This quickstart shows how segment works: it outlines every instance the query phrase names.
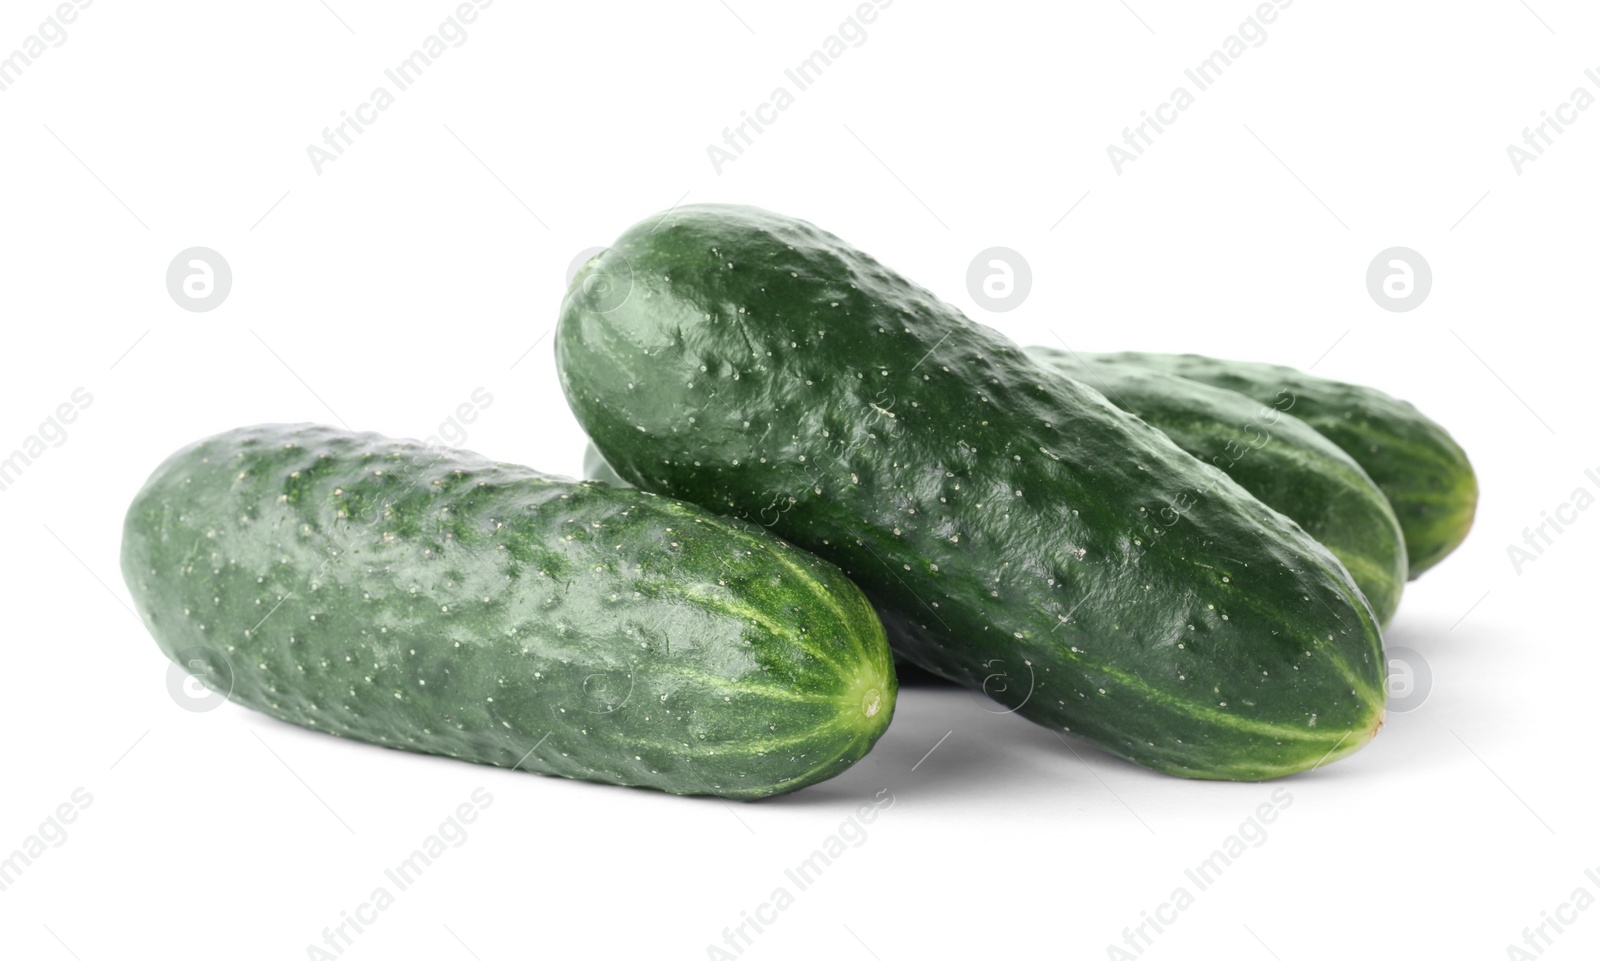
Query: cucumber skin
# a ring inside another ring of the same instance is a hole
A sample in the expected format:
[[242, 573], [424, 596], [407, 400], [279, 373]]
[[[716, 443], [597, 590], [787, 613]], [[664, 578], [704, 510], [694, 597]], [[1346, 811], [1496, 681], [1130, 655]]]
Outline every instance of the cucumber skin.
[[1387, 496], [1405, 535], [1410, 579], [1415, 579], [1458, 548], [1472, 528], [1479, 494], [1477, 478], [1466, 453], [1444, 428], [1421, 413], [1414, 405], [1375, 389], [1321, 378], [1288, 367], [1252, 362], [1222, 360], [1198, 355], [1127, 352], [1097, 356], [1166, 372], [1234, 391], [1261, 402], [1286, 388], [1294, 396], [1294, 414], [1350, 455]]
[[1048, 347], [1030, 347], [1029, 353], [1064, 375], [1075, 378], [1098, 390], [1110, 401], [1162, 431], [1187, 453], [1218, 467], [1264, 503], [1295, 521], [1341, 561], [1369, 602], [1381, 626], [1389, 623], [1396, 611], [1407, 579], [1407, 558], [1402, 531], [1386, 497], [1349, 455], [1289, 412], [1294, 398], [1277, 395], [1265, 404], [1231, 391], [1151, 369]]
[[[586, 479], [617, 487], [629, 488], [633, 487], [614, 471], [591, 441], [586, 447], [583, 464], [584, 475]], [[948, 686], [951, 682], [897, 655], [894, 659], [894, 666], [897, 682], [900, 687], [929, 686]], [[880, 611], [880, 619], [885, 621], [886, 628], [899, 630], [899, 622], [893, 614]], [[895, 639], [891, 637], [890, 642], [893, 647]]]
[[[1194, 777], [1259, 781], [1318, 766], [1365, 745], [1381, 724], [1385, 696], [1380, 634], [1371, 611], [1342, 566], [1299, 528], [1092, 390], [1044, 368], [1008, 341], [810, 224], [747, 207], [685, 206], [637, 224], [581, 271], [563, 304], [556, 336], [556, 358], [569, 404], [609, 464], [627, 482], [760, 523], [838, 564], [895, 621], [886, 625], [902, 656], [939, 675], [977, 689], [1002, 670], [1015, 680], [998, 699], [1024, 716], [1157, 770]], [[633, 287], [622, 304], [589, 305], [590, 271], [628, 272]]]
[[231, 684], [230, 699], [295, 724], [389, 747], [585, 780], [747, 800], [787, 792], [833, 776], [867, 753], [892, 716], [896, 687], [883, 630], [862, 594], [834, 568], [760, 530], [663, 497], [547, 476], [470, 454], [309, 425], [267, 425], [225, 433], [178, 451], [156, 470], [127, 513], [122, 568], [141, 617], [169, 658], [199, 656], [206, 676]]

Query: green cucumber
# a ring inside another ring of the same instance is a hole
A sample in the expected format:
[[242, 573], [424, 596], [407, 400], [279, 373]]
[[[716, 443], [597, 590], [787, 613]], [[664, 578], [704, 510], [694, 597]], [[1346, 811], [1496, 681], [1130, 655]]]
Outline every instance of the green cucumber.
[[[614, 471], [591, 442], [586, 447], [584, 459], [584, 478], [613, 486], [627, 488], [632, 487]], [[898, 685], [903, 687], [937, 685], [946, 686], [950, 683], [946, 680], [897, 655], [894, 659], [894, 669]], [[887, 630], [899, 630], [898, 622], [892, 613], [886, 614], [880, 611], [880, 618], [884, 619]]]
[[1444, 428], [1421, 413], [1411, 404], [1374, 389], [1317, 377], [1288, 367], [1187, 355], [1130, 352], [1097, 356], [1162, 371], [1240, 393], [1267, 405], [1286, 395], [1293, 398], [1292, 413], [1346, 452], [1360, 465], [1388, 498], [1404, 533], [1411, 580], [1438, 563], [1461, 544], [1472, 527], [1478, 499], [1478, 482], [1467, 455]]
[[[1378, 624], [1340, 562], [1300, 528], [1153, 429], [828, 233], [804, 222], [746, 207], [695, 204], [643, 221], [583, 268], [563, 303], [556, 335], [557, 362], [567, 400], [605, 459], [626, 482], [758, 523], [838, 564], [895, 622], [900, 655], [941, 676], [983, 690], [1020, 714], [1157, 770], [1194, 777], [1257, 780], [1303, 771], [1351, 753], [1369, 741], [1384, 718], [1385, 670]], [[589, 289], [628, 290], [626, 298], [591, 299]]]
[[[614, 471], [591, 441], [586, 447], [584, 459], [584, 478], [613, 486], [627, 488], [632, 487]], [[899, 687], [935, 685], [949, 685], [946, 680], [897, 655], [894, 659], [894, 667]], [[893, 614], [880, 613], [880, 617], [886, 619], [886, 629], [898, 630], [898, 623]]]
[[298, 725], [382, 746], [585, 780], [747, 800], [790, 791], [836, 775], [866, 753], [890, 721], [897, 688], [881, 626], [862, 594], [837, 569], [761, 530], [664, 497], [551, 477], [467, 453], [309, 425], [268, 425], [224, 433], [176, 452], [155, 471], [126, 514], [121, 567], [141, 617], [163, 651], [246, 706]]
[[1056, 348], [1036, 347], [1028, 351], [1049, 366], [1100, 391], [1108, 400], [1162, 431], [1186, 452], [1220, 468], [1263, 502], [1296, 522], [1342, 561], [1383, 625], [1395, 614], [1408, 573], [1403, 535], [1388, 501], [1353, 458], [1287, 411], [1293, 400], [1285, 392], [1268, 405], [1224, 389], [1142, 367], [1083, 356]]

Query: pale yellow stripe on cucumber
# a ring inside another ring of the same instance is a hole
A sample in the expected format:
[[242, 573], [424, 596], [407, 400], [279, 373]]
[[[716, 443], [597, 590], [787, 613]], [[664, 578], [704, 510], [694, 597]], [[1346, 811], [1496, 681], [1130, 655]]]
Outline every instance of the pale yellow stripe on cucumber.
[[775, 685], [753, 684], [747, 681], [735, 680], [697, 670], [676, 668], [661, 664], [654, 664], [647, 670], [640, 670], [639, 674], [656, 675], [669, 674], [677, 678], [696, 682], [719, 691], [742, 695], [751, 695], [796, 703], [811, 703], [824, 704], [836, 702], [839, 696], [833, 694], [808, 694]]
[[856, 673], [813, 644], [808, 643], [803, 634], [778, 623], [766, 614], [749, 606], [710, 596], [688, 589], [665, 592], [700, 606], [725, 613], [759, 626], [773, 636], [786, 639], [812, 656], [832, 667], [840, 678], [851, 678]]
[[[1339, 673], [1344, 680], [1351, 685], [1355, 692], [1361, 692], [1365, 700], [1383, 700], [1383, 692], [1381, 687], [1375, 686], [1355, 673], [1349, 663], [1334, 649], [1332, 639], [1314, 639], [1309, 647], [1313, 653]], [[1352, 600], [1358, 606], [1366, 602], [1357, 589]], [[1102, 669], [1108, 674], [1116, 674], [1112, 669]], [[1324, 601], [1324, 607], [1332, 611]], [[1375, 650], [1374, 654], [1382, 654]]]
[[[1386, 689], [1382, 684], [1374, 685], [1355, 673], [1351, 664], [1334, 649], [1334, 639], [1328, 635], [1325, 640], [1320, 638], [1313, 641], [1314, 650], [1323, 657], [1325, 661], [1335, 668], [1352, 687], [1363, 692], [1365, 700], [1383, 703], [1387, 695]], [[1366, 601], [1352, 582], [1349, 601], [1355, 609], [1361, 610]], [[1382, 662], [1381, 635], [1371, 638], [1377, 642], [1371, 652]], [[1317, 601], [1332, 614], [1334, 610], [1318, 596]]]
[[[739, 740], [738, 744], [714, 745], [679, 744], [676, 753], [694, 758], [740, 758], [747, 755], [770, 755], [781, 752], [782, 748], [804, 745], [809, 748], [829, 747], [830, 755], [838, 756], [830, 746], [818, 744], [818, 738], [844, 727], [837, 721], [832, 721], [788, 737], [775, 737], [769, 740]], [[851, 733], [851, 742], [857, 739]]]
[[1352, 552], [1340, 546], [1325, 544], [1356, 581], [1358, 585], [1364, 581], [1379, 582], [1393, 577], [1394, 572], [1386, 569], [1364, 554]]
[[1377, 723], [1347, 730], [1343, 738], [1321, 755], [1305, 755], [1305, 761], [1316, 758], [1311, 764], [1300, 761], [1289, 764], [1232, 764], [1208, 767], [1204, 769], [1177, 767], [1170, 768], [1172, 773], [1199, 778], [1249, 781], [1268, 780], [1317, 769], [1351, 754], [1368, 744], [1382, 724], [1381, 712]]
[[[813, 572], [807, 570], [787, 555], [788, 549], [780, 545], [772, 545], [743, 531], [739, 531], [740, 536], [763, 550], [766, 555], [774, 558], [794, 573], [796, 577], [810, 588], [812, 593], [823, 599], [824, 603], [836, 613], [851, 645], [864, 661], [870, 659], [870, 654], [862, 645], [851, 628], [860, 617], [852, 618], [839, 603], [837, 597], [824, 586]], [[876, 616], [868, 604], [869, 612], [875, 620]]]
[[846, 746], [844, 751], [836, 751], [835, 755], [799, 774], [782, 782], [786, 784], [796, 781], [803, 781], [824, 769], [838, 765], [847, 767], [864, 755], [855, 750], [857, 744], [867, 736], [866, 732], [861, 732], [851, 739]]
[[[1334, 639], [1326, 636], [1313, 639], [1310, 648], [1338, 671], [1351, 686], [1366, 693], [1369, 699], [1383, 700], [1382, 689], [1370, 683], [1353, 672], [1352, 667], [1333, 647]], [[1275, 612], [1261, 603], [1253, 603], [1250, 595], [1234, 595], [1232, 602], [1245, 610], [1271, 618]], [[1365, 605], [1365, 599], [1352, 582], [1349, 586], [1351, 595], [1345, 600], [1358, 611]], [[1343, 620], [1335, 610], [1314, 591], [1303, 595], [1307, 600], [1314, 599], [1336, 620]], [[1381, 657], [1381, 650], [1374, 647], [1373, 653]]]
[[[854, 622], [838, 602], [837, 598], [822, 585], [815, 573], [807, 570], [786, 554], [789, 549], [785, 543], [775, 544], [766, 538], [739, 527], [723, 528], [753, 547], [761, 551], [763, 555], [777, 560], [787, 568], [830, 608], [837, 614], [851, 644], [864, 661], [869, 659], [869, 652], [863, 648], [850, 627]], [[675, 510], [687, 517], [694, 517], [696, 512], [688, 507], [669, 502]], [[830, 660], [835, 667], [840, 666]]]
[[1154, 701], [1175, 712], [1237, 731], [1271, 737], [1276, 739], [1326, 743], [1338, 741], [1341, 730], [1347, 731], [1351, 729], [1313, 727], [1309, 721], [1305, 726], [1287, 724], [1280, 722], [1256, 721], [1231, 713], [1206, 706], [1198, 705], [1190, 698], [1175, 696], [1172, 692], [1153, 687], [1135, 677], [1113, 669], [1090, 665], [1088, 669], [1114, 679], [1117, 683], [1132, 689], [1145, 699]]
[[[824, 764], [835, 763], [842, 754], [830, 745], [819, 744], [819, 738], [833, 731], [844, 729], [847, 725], [841, 719], [826, 724], [817, 726], [795, 735], [756, 742], [741, 739], [737, 744], [711, 746], [707, 745], [681, 744], [674, 752], [682, 756], [695, 757], [727, 756], [733, 757], [779, 753], [779, 749], [803, 744], [816, 749], [824, 749], [830, 757]], [[852, 728], [856, 732], [851, 734], [847, 745], [852, 745], [863, 737], [864, 733]]]

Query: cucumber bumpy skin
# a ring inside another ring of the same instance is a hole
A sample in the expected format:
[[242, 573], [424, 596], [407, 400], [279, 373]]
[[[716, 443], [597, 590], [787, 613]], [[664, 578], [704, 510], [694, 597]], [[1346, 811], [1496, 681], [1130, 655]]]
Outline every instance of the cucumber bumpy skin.
[[298, 725], [384, 746], [577, 779], [744, 800], [788, 792], [836, 775], [867, 753], [892, 716], [897, 688], [882, 627], [861, 592], [835, 568], [757, 528], [650, 494], [555, 478], [467, 453], [309, 425], [268, 426], [226, 432], [177, 452], [157, 469], [127, 512], [122, 555], [123, 574], [146, 626], [168, 657], [194, 667], [237, 702]]
[[1162, 431], [1181, 448], [1205, 462], [1218, 467], [1263, 502], [1296, 522], [1340, 559], [1372, 607], [1381, 625], [1388, 624], [1396, 611], [1408, 576], [1403, 534], [1386, 497], [1350, 456], [1291, 413], [1295, 400], [1286, 390], [1267, 405], [1231, 391], [1157, 371], [1049, 347], [1030, 347], [1028, 352], [1049, 366], [1100, 391], [1110, 401]]
[[[1014, 344], [809, 223], [750, 208], [698, 204], [642, 221], [580, 271], [562, 306], [555, 349], [567, 400], [606, 460], [627, 482], [761, 524], [836, 563], [898, 622], [899, 653], [928, 670], [976, 689], [1000, 672], [1012, 682], [990, 694], [1026, 717], [1157, 770], [1200, 778], [1260, 780], [1316, 767], [1364, 746], [1382, 723], [1385, 689], [1380, 633], [1370, 608], [1338, 561], [1295, 525], [1091, 389], [1048, 370]], [[590, 290], [628, 291], [598, 302]]]
[[[633, 488], [613, 470], [591, 441], [586, 446], [583, 463], [583, 476], [587, 479], [617, 487]], [[897, 654], [894, 659], [894, 668], [899, 687], [918, 686], [949, 686], [951, 682], [907, 660]], [[880, 612], [880, 618], [884, 620], [886, 631], [899, 631], [899, 622], [893, 615]], [[1004, 675], [993, 675], [995, 689], [1002, 685]], [[895, 637], [890, 637], [891, 646], [895, 646]]]
[[1198, 355], [1127, 352], [1095, 356], [1112, 361], [1134, 364], [1230, 390], [1267, 404], [1286, 388], [1294, 398], [1294, 414], [1350, 455], [1386, 495], [1404, 532], [1411, 580], [1437, 564], [1463, 543], [1474, 521], [1479, 492], [1476, 475], [1465, 452], [1444, 428], [1421, 413], [1414, 405], [1372, 388], [1334, 381], [1278, 365], [1217, 359]]

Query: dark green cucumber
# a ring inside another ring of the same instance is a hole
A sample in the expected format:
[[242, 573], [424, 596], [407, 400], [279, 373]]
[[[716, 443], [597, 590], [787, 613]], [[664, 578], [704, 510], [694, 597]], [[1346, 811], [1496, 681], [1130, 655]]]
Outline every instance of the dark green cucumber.
[[[1157, 770], [1203, 778], [1264, 779], [1312, 768], [1356, 750], [1372, 737], [1384, 717], [1385, 675], [1378, 624], [1344, 567], [1300, 528], [1151, 428], [836, 238], [807, 223], [750, 207], [684, 206], [638, 224], [583, 269], [564, 302], [556, 336], [557, 360], [568, 402], [604, 457], [626, 482], [757, 522], [839, 564], [898, 624], [901, 654], [926, 669], [979, 690], [1001, 673], [1009, 682], [988, 692], [1023, 715]], [[632, 278], [628, 297], [596, 304], [587, 294], [596, 271]]]
[[757, 528], [650, 494], [555, 478], [467, 453], [309, 425], [246, 427], [178, 451], [156, 470], [126, 515], [122, 568], [141, 617], [167, 656], [195, 668], [237, 702], [295, 724], [393, 748], [585, 780], [747, 800], [785, 792], [834, 776], [865, 754], [890, 721], [897, 689], [882, 628], [863, 595], [837, 569]]
[[1438, 563], [1463, 542], [1473, 524], [1478, 498], [1478, 482], [1466, 454], [1446, 430], [1410, 404], [1375, 389], [1324, 379], [1288, 367], [1188, 355], [1131, 352], [1099, 355], [1107, 359], [1159, 370], [1240, 393], [1268, 405], [1286, 395], [1293, 398], [1292, 413], [1349, 454], [1387, 496], [1405, 535], [1411, 580]]
[[1053, 368], [1100, 391], [1108, 400], [1162, 431], [1185, 451], [1219, 468], [1263, 502], [1294, 520], [1342, 561], [1383, 625], [1394, 615], [1408, 574], [1403, 534], [1385, 496], [1347, 453], [1286, 411], [1293, 401], [1286, 393], [1265, 405], [1235, 392], [1142, 367], [1083, 356], [1056, 348], [1036, 347], [1028, 351]]

